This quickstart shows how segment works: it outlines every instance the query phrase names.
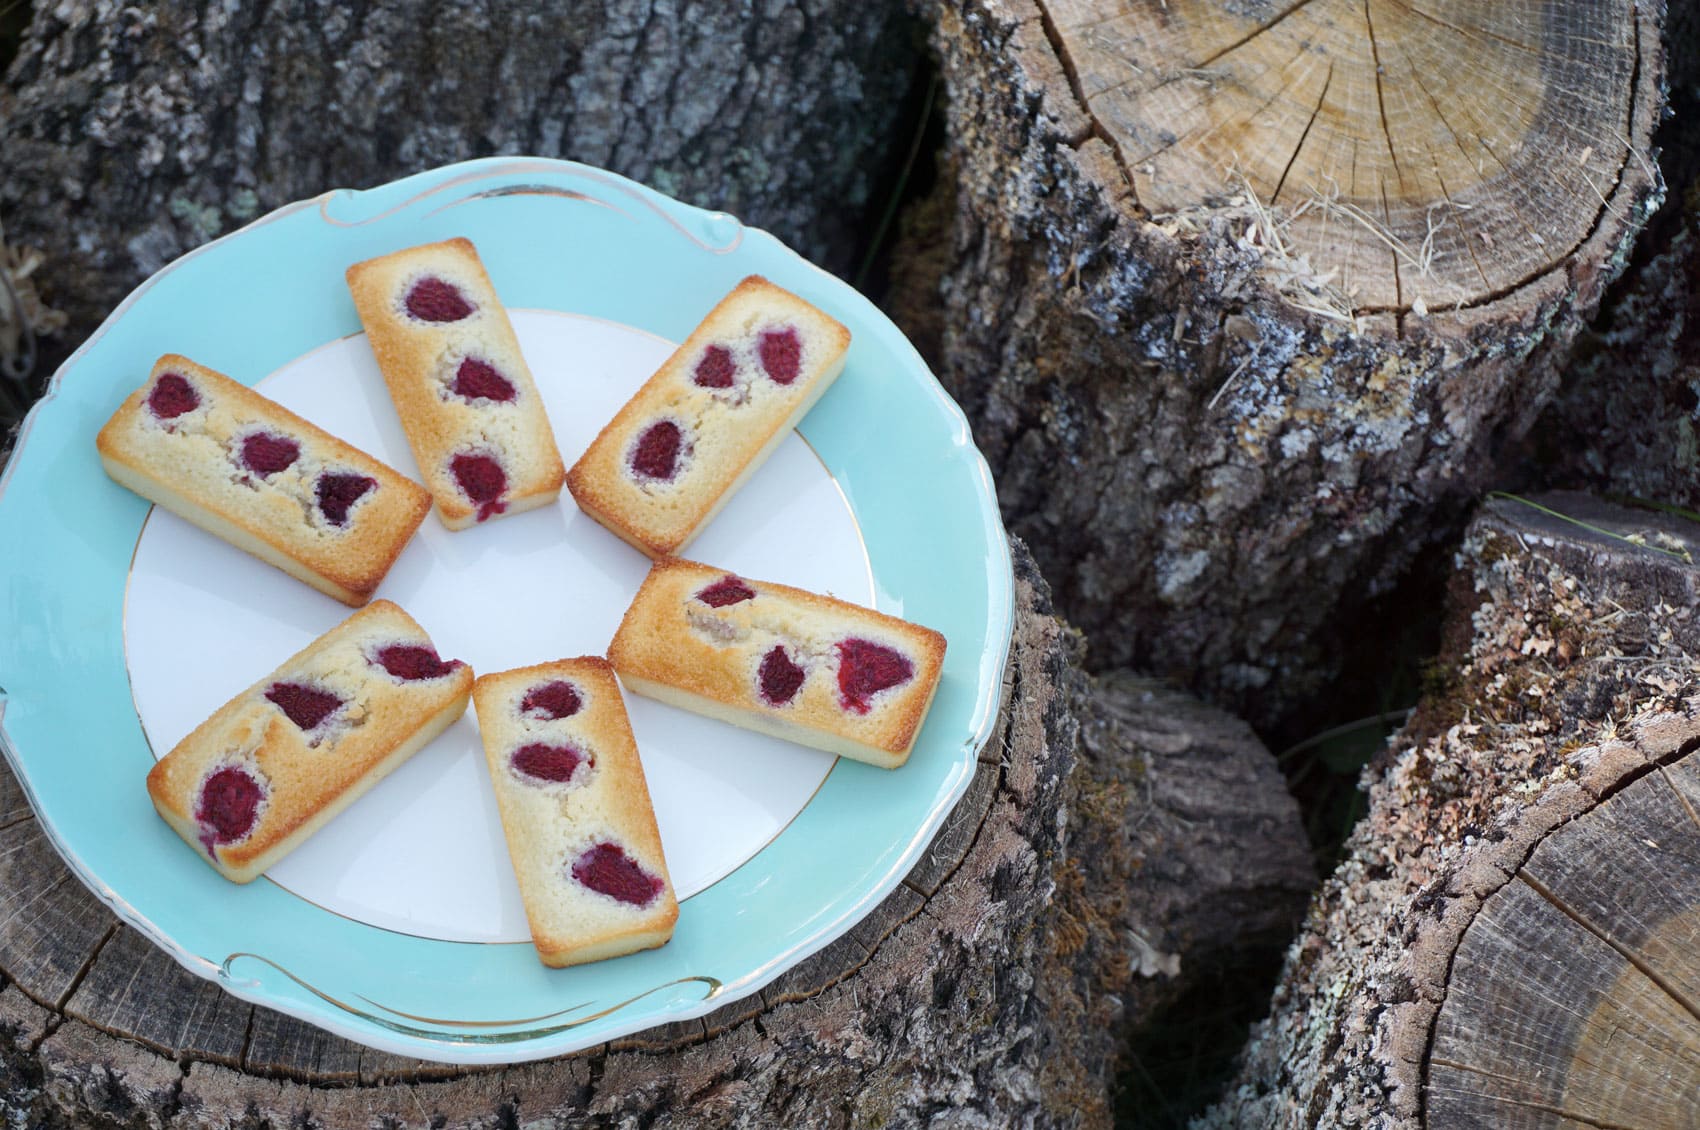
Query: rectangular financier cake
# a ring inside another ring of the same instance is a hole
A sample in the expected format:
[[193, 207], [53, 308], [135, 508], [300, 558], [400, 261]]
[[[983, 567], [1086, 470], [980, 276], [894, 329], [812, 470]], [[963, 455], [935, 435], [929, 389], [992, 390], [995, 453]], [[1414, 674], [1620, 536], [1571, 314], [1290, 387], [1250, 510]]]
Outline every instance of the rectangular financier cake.
[[938, 686], [947, 641], [938, 632], [853, 604], [790, 587], [745, 579], [714, 567], [678, 559], [657, 560], [625, 616], [607, 654], [622, 680], [633, 691], [721, 720], [885, 768], [896, 768], [906, 761]]
[[230, 378], [178, 355], [165, 355], [155, 365], [147, 382], [124, 402], [98, 434], [97, 444], [106, 472], [118, 483], [343, 603], [358, 607], [369, 599], [424, 518], [431, 502], [423, 489], [395, 471]]
[[346, 276], [356, 307], [420, 471], [446, 528], [460, 530], [503, 513], [514, 514], [547, 504], [558, 498], [565, 472], [544, 406], [505, 310], [470, 240], [458, 238], [403, 250], [350, 266]]
[[461, 661], [442, 661], [422, 628], [397, 605], [380, 599], [352, 615], [215, 712], [151, 769], [146, 788], [162, 818], [227, 878], [249, 883], [463, 715], [475, 677]]
[[850, 339], [849, 330], [805, 301], [758, 276], [749, 276], [727, 295], [600, 433], [567, 475], [568, 488], [581, 509], [651, 558], [676, 553], [684, 548], [765, 460], [842, 371]]
[[671, 938], [678, 912], [644, 775], [618, 685], [606, 660], [587, 656], [492, 674], [476, 681], [474, 698], [492, 783], [534, 942], [543, 963], [557, 968], [660, 946]]

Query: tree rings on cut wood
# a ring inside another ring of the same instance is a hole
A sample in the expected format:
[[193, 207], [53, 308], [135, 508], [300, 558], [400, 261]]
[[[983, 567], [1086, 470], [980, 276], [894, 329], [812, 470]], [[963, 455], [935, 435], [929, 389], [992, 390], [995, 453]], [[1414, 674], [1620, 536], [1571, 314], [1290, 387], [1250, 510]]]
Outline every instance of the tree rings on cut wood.
[[1485, 901], [1458, 946], [1430, 1053], [1427, 1103], [1430, 1126], [1556, 1127], [1579, 1122], [1590, 1126], [1689, 1127], [1700, 1125], [1700, 860], [1700, 755], [1690, 753], [1651, 770], [1547, 836], [1509, 881]]
[[1254, 1031], [1237, 1084], [1203, 1122], [1205, 1128], [1368, 1125], [1396, 1128], [1647, 1128], [1700, 1126], [1700, 699], [1700, 525], [1668, 514], [1629, 510], [1570, 493], [1527, 500], [1499, 498], [1485, 506], [1465, 537], [1449, 615], [1449, 646], [1431, 692], [1367, 778], [1369, 809], [1291, 951], [1268, 1021]]
[[1080, 0], [1053, 0], [1045, 5], [1088, 111], [1107, 130], [1142, 207], [1156, 216], [1204, 206], [1239, 185], [1269, 209], [1282, 209], [1286, 252], [1335, 284], [1355, 310], [1393, 310], [1476, 304], [1560, 265], [1594, 229], [1628, 162], [1647, 159], [1630, 151], [1630, 115], [1641, 50], [1632, 0], [1488, 4], [1458, 0], [1260, 0], [1232, 5], [1196, 0], [1149, 0], [1114, 6]]

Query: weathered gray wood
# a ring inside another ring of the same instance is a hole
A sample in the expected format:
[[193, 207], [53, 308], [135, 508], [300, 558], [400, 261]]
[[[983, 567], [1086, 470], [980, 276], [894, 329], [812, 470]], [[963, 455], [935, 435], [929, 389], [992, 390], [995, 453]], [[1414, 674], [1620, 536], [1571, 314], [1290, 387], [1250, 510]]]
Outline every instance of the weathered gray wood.
[[[360, 1054], [359, 1081], [362, 1086], [383, 1086], [397, 1084], [412, 1084], [424, 1081], [448, 1079], [482, 1072], [464, 1067], [393, 1055], [364, 1047]], [[482, 1071], [495, 1071], [493, 1067]]]
[[[1296, 915], [1310, 877], [1301, 828], [1270, 757], [1245, 726], [1178, 694], [1121, 676], [1093, 685], [1074, 671], [1074, 638], [1052, 618], [1042, 578], [1017, 542], [1018, 620], [1003, 713], [968, 795], [906, 882], [849, 933], [753, 996], [700, 1019], [641, 1032], [573, 1056], [515, 1067], [457, 1068], [375, 1053], [264, 1009], [250, 1008], [182, 971], [128, 928], [117, 928], [89, 962], [94, 943], [0, 920], [0, 972], [79, 963], [80, 978], [62, 1007], [50, 996], [44, 1009], [11, 987], [0, 992], [0, 1037], [16, 1010], [19, 1039], [0, 1043], [0, 1071], [30, 1082], [18, 1091], [18, 1121], [26, 1125], [328, 1127], [556, 1124], [915, 1126], [941, 1116], [968, 1125], [1107, 1126], [1116, 1049], [1146, 1010], [1212, 973], [1212, 963], [1241, 943], [1264, 945]], [[0, 869], [0, 905], [18, 888], [61, 891], [99, 910], [54, 857], [36, 854], [29, 869]], [[11, 831], [27, 843], [40, 834], [28, 818]]]
[[[1588, 20], [1607, 18], [1623, 98], [1563, 99], [1570, 127], [1599, 140], [1548, 153], [1566, 179], [1592, 168], [1599, 195], [1557, 192], [1587, 235], [1553, 263], [1506, 287], [1475, 287], [1467, 301], [1415, 305], [1412, 266], [1425, 242], [1448, 265], [1433, 274], [1473, 278], [1467, 252], [1481, 217], [1502, 214], [1508, 198], [1489, 176], [1475, 212], [1449, 211], [1445, 199], [1389, 190], [1387, 216], [1368, 201], [1312, 247], [1287, 238], [1323, 214], [1271, 186], [1237, 180], [1267, 119], [1284, 122], [1320, 103], [1277, 96], [1247, 121], [1140, 149], [1137, 124], [1104, 108], [1126, 90], [1226, 102], [1290, 79], [1296, 89], [1352, 56], [1355, 77], [1292, 152], [1300, 167], [1322, 134], [1421, 149], [1430, 135], [1395, 138], [1375, 111], [1379, 92], [1396, 127], [1431, 113], [1413, 70], [1466, 119], [1497, 120], [1506, 103], [1473, 81], [1455, 98], [1474, 51], [1499, 40], [1467, 30], [1499, 7], [1447, 10], [1440, 25], [1465, 25], [1455, 52], [1420, 54], [1437, 26], [1406, 5], [1089, 3], [1079, 0], [935, 0], [927, 5], [947, 97], [950, 260], [943, 281], [941, 379], [964, 407], [992, 467], [1008, 524], [1032, 546], [1066, 616], [1087, 633], [1094, 669], [1128, 665], [1182, 683], [1268, 729], [1315, 705], [1335, 674], [1382, 661], [1379, 637], [1363, 621], [1419, 554], [1451, 540], [1506, 438], [1523, 434], [1554, 387], [1558, 369], [1659, 194], [1649, 141], [1660, 111], [1660, 5], [1588, 5]], [[1594, 33], [1564, 45], [1564, 5], [1520, 6], [1543, 84], [1574, 73], [1556, 59]], [[1354, 259], [1380, 254], [1398, 293], [1392, 302], [1336, 293], [1349, 279], [1327, 276], [1330, 248], [1351, 245]], [[1201, 18], [1243, 24], [1244, 45], [1226, 34], [1179, 55]], [[1284, 47], [1264, 70], [1234, 66], [1264, 37]], [[1143, 161], [1191, 163], [1185, 183], [1147, 190], [1160, 169]], [[1330, 53], [1292, 29], [1331, 20]], [[1420, 227], [1433, 218], [1437, 238], [1399, 235], [1400, 215]], [[1364, 51], [1371, 8], [1382, 61]], [[1340, 166], [1340, 202], [1353, 196], [1352, 173]], [[1422, 180], [1457, 154], [1422, 160]], [[1460, 125], [1460, 145], [1479, 140]]]
[[[1467, 1125], [1475, 1110], [1517, 1106], [1519, 1115], [1501, 1111], [1499, 1125], [1536, 1125], [1561, 1115], [1595, 1125], [1690, 1126], [1700, 1120], [1700, 1020], [1691, 1009], [1700, 997], [1700, 972], [1694, 957], [1695, 925], [1700, 922], [1700, 826], [1662, 771], [1644, 776], [1544, 839], [1514, 879], [1486, 901], [1461, 942], [1438, 1019], [1430, 1061], [1428, 1120], [1432, 1126]], [[1694, 756], [1677, 764], [1692, 774]]]
[[967, 793], [948, 817], [933, 844], [905, 879], [906, 886], [924, 897], [932, 897], [966, 855], [996, 797], [999, 775], [996, 761], [982, 759], [978, 763]]
[[767, 1006], [759, 993], [737, 1001], [731, 1002], [702, 1018], [703, 1032], [706, 1037], [714, 1037], [758, 1015]]
[[1097, 680], [1082, 709], [1082, 749], [1091, 766], [1070, 817], [1078, 823], [1070, 864], [1093, 876], [1084, 882], [1096, 904], [1087, 910], [1122, 933], [1121, 957], [1134, 973], [1125, 1004], [1129, 1016], [1143, 1017], [1187, 986], [1211, 979], [1217, 968], [1251, 952], [1279, 949], [1291, 938], [1316, 879], [1297, 810], [1279, 770], [1246, 723], [1154, 681], [1115, 671]]
[[1555, 268], [1587, 236], [1601, 211], [1602, 197], [1629, 156], [1620, 123], [1636, 77], [1637, 49], [1628, 2], [1463, 5], [1438, 9], [1332, 0], [1295, 4], [1231, 5], [1175, 0], [1146, 5], [1044, 0], [1046, 31], [1097, 134], [1111, 146], [1142, 207], [1158, 216], [1209, 206], [1238, 183], [1289, 214], [1282, 241], [1291, 272], [1318, 275], [1354, 307], [1415, 312], [1483, 301]]
[[122, 926], [104, 946], [64, 1008], [65, 1013], [102, 1030], [141, 1042], [162, 1054], [239, 1066], [245, 1048], [252, 1007], [229, 995], [210, 981], [192, 974], [128, 926]]
[[920, 912], [926, 900], [907, 886], [899, 886], [866, 917], [842, 937], [792, 968], [785, 977], [764, 989], [761, 996], [768, 1006], [806, 1000], [846, 980], [867, 964], [882, 942], [895, 930]]
[[[1693, 814], [1662, 768], [1630, 783], [1605, 802], [1544, 840], [1516, 877], [1605, 944], [1633, 962], [1675, 998], [1700, 1007], [1700, 972], [1692, 947], [1694, 930], [1686, 925], [1673, 935], [1671, 929], [1700, 908], [1700, 831]], [[1685, 774], [1696, 770], [1690, 757], [1677, 764]], [[1700, 1044], [1695, 1047], [1696, 1062], [1700, 1064]], [[1691, 1097], [1700, 1103], [1700, 1091]]]
[[1364, 775], [1370, 807], [1292, 949], [1267, 1022], [1255, 1030], [1236, 1085], [1203, 1122], [1206, 1127], [1692, 1126], [1700, 1087], [1700, 1022], [1689, 1002], [1700, 998], [1693, 943], [1700, 920], [1700, 635], [1700, 524], [1557, 493], [1526, 502], [1500, 498], [1484, 506], [1462, 543], [1439, 678], [1405, 729]]
[[1685, 813], [1700, 813], [1700, 762], [1685, 758], [1679, 762], [1660, 766], [1660, 773], [1684, 809]]
[[297, 1019], [264, 1009], [255, 1009], [249, 1023], [241, 1067], [247, 1073], [268, 1076], [288, 1076], [332, 1084], [347, 1084], [357, 1080], [361, 1055], [360, 1046]]
[[[1176, 690], [1121, 671], [1092, 680], [1081, 699], [1081, 764], [1066, 808], [1067, 850], [1055, 866], [1055, 938], [1035, 991], [1054, 1013], [1076, 1012], [1087, 1027], [1112, 1036], [1060, 1045], [1044, 1058], [1040, 1086], [1059, 1094], [1088, 1092], [1092, 1080], [1115, 1076], [1128, 1042], [1186, 992], [1265, 957], [1274, 959], [1296, 925], [1315, 879], [1299, 816], [1274, 761], [1245, 723]], [[1107, 1112], [1093, 1109], [1094, 1123]]]
[[0, 85], [0, 148], [7, 156], [0, 197], [9, 239], [46, 253], [35, 281], [80, 339], [139, 281], [177, 255], [282, 204], [340, 187], [363, 187], [445, 163], [494, 153], [565, 157], [621, 172], [694, 203], [733, 212], [832, 268], [849, 270], [886, 163], [907, 141], [899, 120], [920, 52], [917, 37], [900, 4], [826, 0], [794, 5], [764, 0], [733, 4], [608, 0], [542, 5], [510, 0], [474, 5], [388, 0], [357, 5], [325, 0], [294, 6], [78, 0], [34, 6], [17, 59]]
[[1700, 199], [1691, 192], [1679, 198], [1687, 205], [1660, 219], [1645, 241], [1649, 260], [1636, 266], [1605, 316], [1585, 340], [1554, 401], [1529, 438], [1529, 455], [1546, 481], [1700, 509], [1700, 444], [1697, 440], [1695, 410], [1700, 404], [1700, 323], [1693, 314], [1700, 300]]
[[55, 1008], [68, 997], [105, 940], [117, 929], [117, 919], [69, 874], [34, 820], [25, 820], [0, 828], [0, 966], [7, 979], [39, 1003]]
[[[1697, 1115], [1692, 1081], [1700, 1075], [1700, 1025], [1629, 963], [1525, 884], [1512, 882], [1488, 900], [1460, 947], [1431, 1055], [1427, 1088], [1427, 1124], [1434, 1127], [1489, 1126], [1512, 1128], [1575, 1125], [1689, 1126]], [[1587, 1027], [1609, 1016], [1609, 1039], [1588, 1039]]]
[[0, 772], [0, 829], [22, 821], [29, 820], [33, 815], [27, 796], [14, 777], [9, 773]]

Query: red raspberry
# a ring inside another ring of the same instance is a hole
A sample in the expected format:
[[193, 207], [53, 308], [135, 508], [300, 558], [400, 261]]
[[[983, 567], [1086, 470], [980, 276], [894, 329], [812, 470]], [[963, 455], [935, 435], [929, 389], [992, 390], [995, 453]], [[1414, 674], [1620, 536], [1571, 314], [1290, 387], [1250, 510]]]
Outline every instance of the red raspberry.
[[293, 464], [300, 454], [299, 444], [295, 440], [280, 435], [264, 433], [255, 433], [244, 437], [242, 447], [242, 463], [245, 468], [264, 477], [286, 469]]
[[552, 746], [540, 743], [523, 746], [512, 755], [511, 764], [522, 775], [542, 781], [561, 783], [570, 781], [580, 765], [590, 760], [578, 750], [568, 746]]
[[584, 886], [622, 902], [639, 907], [648, 905], [658, 897], [665, 885], [660, 878], [648, 873], [619, 846], [607, 841], [595, 845], [580, 855], [571, 868], [572, 876]]
[[355, 473], [332, 473], [322, 474], [317, 481], [315, 491], [319, 509], [330, 523], [337, 526], [346, 525], [350, 509], [361, 497], [378, 486], [375, 479]]
[[771, 379], [782, 385], [788, 385], [797, 379], [800, 369], [801, 342], [795, 329], [790, 326], [778, 331], [767, 331], [761, 334], [759, 342], [759, 353], [763, 367]]
[[651, 425], [640, 437], [631, 458], [632, 469], [641, 475], [651, 479], [670, 480], [676, 475], [678, 458], [682, 445], [683, 435], [679, 426], [672, 421], [663, 420]]
[[461, 490], [472, 501], [479, 504], [477, 520], [481, 522], [506, 510], [506, 505], [499, 500], [507, 485], [506, 475], [501, 466], [493, 457], [480, 454], [457, 454], [451, 461], [450, 470]]
[[237, 766], [224, 766], [209, 776], [202, 786], [195, 813], [195, 819], [202, 829], [201, 842], [211, 855], [214, 845], [240, 841], [249, 834], [257, 820], [258, 810], [266, 795], [264, 787], [246, 770]]
[[695, 368], [693, 380], [697, 386], [707, 388], [728, 388], [733, 385], [735, 368], [730, 350], [720, 345], [710, 345]]
[[576, 714], [582, 708], [582, 699], [575, 687], [562, 679], [532, 687], [521, 702], [521, 712], [549, 719], [562, 719]]
[[459, 366], [450, 389], [456, 394], [469, 400], [484, 399], [505, 403], [514, 401], [517, 395], [515, 386], [493, 366], [481, 360], [467, 357]]
[[158, 418], [164, 420], [173, 419], [190, 411], [199, 406], [201, 397], [187, 379], [177, 373], [165, 373], [158, 378], [147, 399], [150, 411]]
[[860, 714], [866, 714], [870, 708], [870, 697], [879, 692], [909, 681], [915, 672], [910, 660], [892, 648], [859, 638], [849, 638], [836, 645], [840, 659], [838, 676], [842, 707]]
[[434, 276], [429, 276], [416, 283], [407, 294], [405, 304], [409, 313], [419, 320], [436, 323], [454, 322], [470, 316], [476, 309], [459, 289], [447, 282]]
[[342, 704], [341, 698], [330, 692], [301, 683], [274, 683], [265, 693], [265, 698], [278, 706], [289, 719], [303, 731], [310, 731], [319, 725]]
[[435, 650], [429, 647], [415, 645], [395, 644], [379, 649], [375, 661], [392, 676], [405, 681], [413, 681], [437, 678], [450, 673], [464, 664], [458, 660], [443, 661]]
[[758, 675], [762, 696], [770, 705], [783, 705], [793, 698], [804, 681], [805, 675], [804, 669], [792, 661], [783, 645], [776, 645], [766, 653], [760, 665]]
[[695, 598], [712, 607], [724, 607], [754, 598], [757, 593], [738, 577], [728, 575], [722, 579], [697, 592]]

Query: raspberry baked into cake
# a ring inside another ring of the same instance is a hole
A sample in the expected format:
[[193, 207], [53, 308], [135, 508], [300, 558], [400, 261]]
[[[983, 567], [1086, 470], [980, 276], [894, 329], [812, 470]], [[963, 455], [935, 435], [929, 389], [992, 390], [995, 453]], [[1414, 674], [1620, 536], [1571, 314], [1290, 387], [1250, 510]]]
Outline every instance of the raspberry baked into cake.
[[106, 472], [120, 484], [343, 603], [358, 607], [368, 600], [421, 523], [431, 502], [423, 489], [379, 461], [332, 436], [255, 391], [179, 355], [165, 355], [155, 365], [147, 382], [124, 402], [98, 434], [96, 443]]
[[606, 660], [588, 656], [486, 675], [476, 681], [474, 700], [491, 779], [534, 943], [542, 963], [558, 968], [660, 946], [671, 938], [679, 912], [640, 760], [619, 688]]
[[749, 276], [727, 295], [600, 433], [568, 474], [567, 486], [581, 510], [651, 557], [670, 555], [684, 548], [763, 462], [842, 371], [851, 336], [844, 326], [793, 294], [758, 276]]
[[662, 559], [653, 565], [610, 645], [608, 657], [624, 683], [635, 692], [721, 720], [885, 768], [896, 768], [906, 761], [938, 686], [947, 641], [938, 632], [853, 604], [782, 585], [749, 580], [711, 566], [678, 559]]
[[350, 291], [422, 476], [446, 527], [457, 531], [502, 514], [515, 514], [558, 499], [565, 472], [544, 407], [507, 315], [471, 241], [459, 238], [407, 249], [353, 265], [346, 272]]
[[163, 819], [225, 877], [239, 883], [248, 883], [300, 844], [464, 713], [475, 677], [460, 661], [442, 661], [424, 630], [394, 603], [379, 599], [342, 622], [219, 709], [154, 766], [147, 776], [148, 792]]

